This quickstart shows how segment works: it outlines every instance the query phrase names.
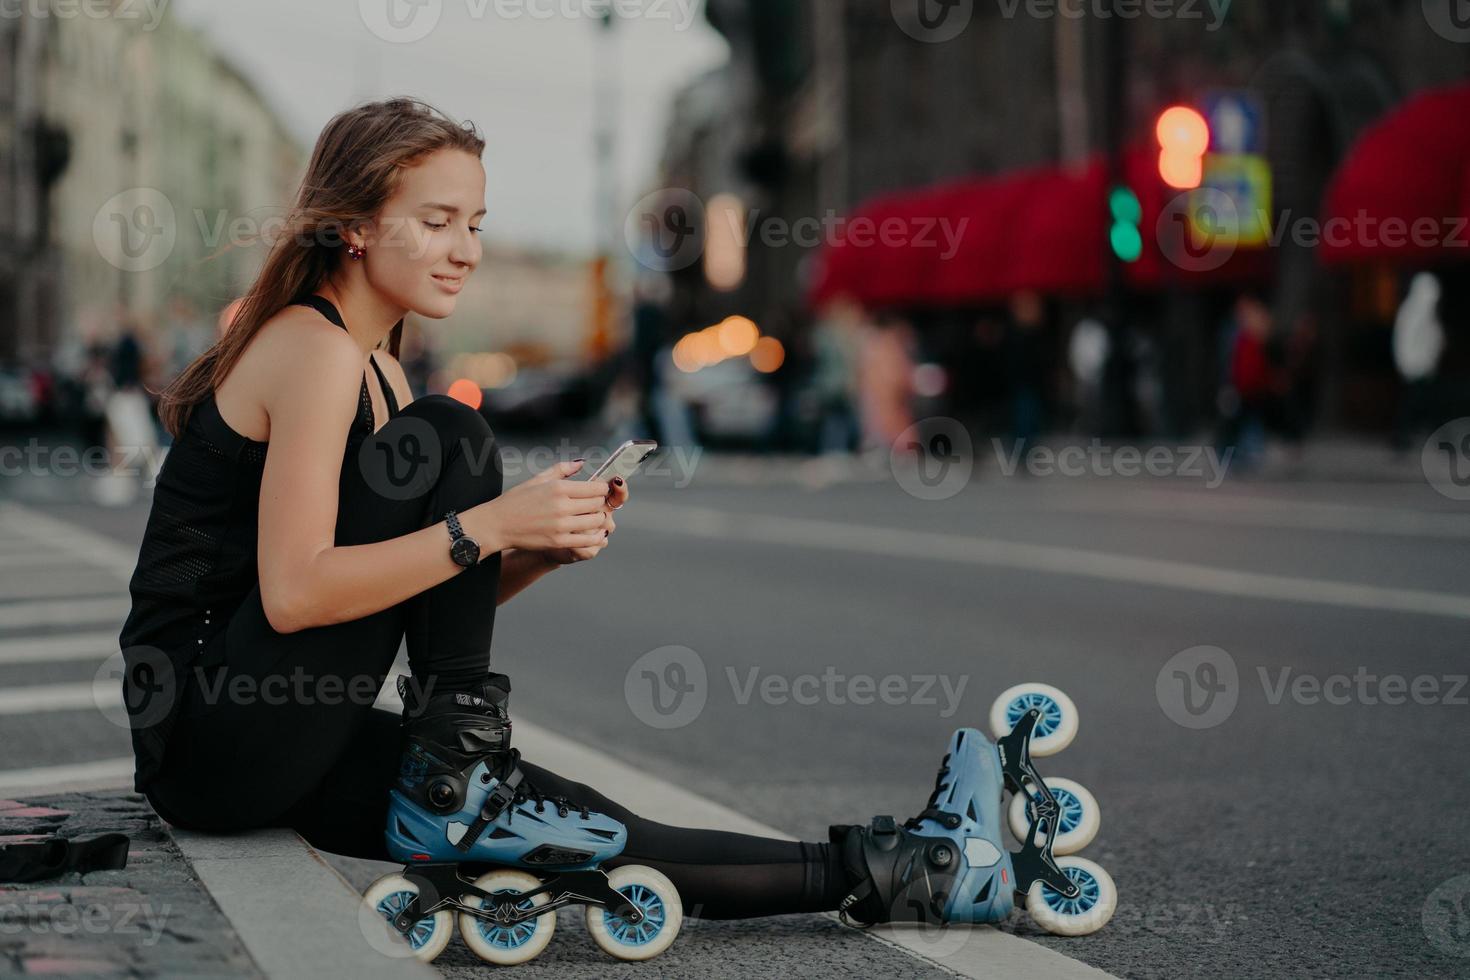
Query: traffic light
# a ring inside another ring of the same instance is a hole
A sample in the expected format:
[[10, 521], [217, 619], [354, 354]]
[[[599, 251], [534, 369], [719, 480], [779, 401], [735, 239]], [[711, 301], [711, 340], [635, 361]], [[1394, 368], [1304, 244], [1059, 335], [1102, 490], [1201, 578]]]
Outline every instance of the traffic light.
[[1131, 263], [1140, 259], [1143, 249], [1143, 240], [1141, 230], [1142, 208], [1138, 197], [1130, 187], [1119, 186], [1112, 189], [1109, 195], [1109, 210], [1112, 219], [1109, 240], [1114, 255], [1123, 262]]
[[1203, 115], [1188, 106], [1173, 106], [1160, 115], [1156, 129], [1158, 141], [1160, 145], [1159, 172], [1162, 179], [1168, 186], [1181, 190], [1191, 190], [1199, 187], [1203, 181], [1204, 157], [1210, 146], [1210, 127]]

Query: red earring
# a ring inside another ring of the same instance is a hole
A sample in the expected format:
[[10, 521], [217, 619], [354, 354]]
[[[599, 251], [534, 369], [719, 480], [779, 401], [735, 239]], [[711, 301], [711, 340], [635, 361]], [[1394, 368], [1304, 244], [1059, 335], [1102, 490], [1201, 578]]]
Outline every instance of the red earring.
[[365, 249], [360, 246], [351, 243], [347, 248], [347, 253], [349, 257], [355, 260], [361, 260], [365, 254]]

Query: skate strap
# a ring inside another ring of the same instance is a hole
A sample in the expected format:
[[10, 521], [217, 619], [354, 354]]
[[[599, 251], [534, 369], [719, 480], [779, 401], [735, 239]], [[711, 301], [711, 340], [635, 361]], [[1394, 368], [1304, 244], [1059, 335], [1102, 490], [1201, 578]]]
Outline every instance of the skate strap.
[[917, 829], [920, 822], [925, 819], [931, 819], [948, 829], [957, 829], [963, 821], [960, 815], [952, 812], [946, 811], [931, 806], [924, 809], [920, 813], [906, 821], [904, 825], [907, 829]]
[[468, 852], [493, 822], [514, 800], [516, 792], [524, 777], [518, 765], [495, 787], [487, 797], [478, 816], [455, 846], [460, 852]]

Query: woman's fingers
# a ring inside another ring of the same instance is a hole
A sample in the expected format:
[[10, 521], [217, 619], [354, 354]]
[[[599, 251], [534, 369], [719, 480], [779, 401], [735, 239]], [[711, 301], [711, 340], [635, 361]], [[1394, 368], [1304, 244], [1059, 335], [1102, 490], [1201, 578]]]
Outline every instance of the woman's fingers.
[[606, 498], [610, 489], [608, 482], [601, 480], [564, 480], [559, 481], [559, 487], [566, 496], [579, 499], [584, 498]]
[[621, 508], [628, 501], [630, 494], [626, 481], [615, 477], [607, 498], [608, 505], [613, 509]]

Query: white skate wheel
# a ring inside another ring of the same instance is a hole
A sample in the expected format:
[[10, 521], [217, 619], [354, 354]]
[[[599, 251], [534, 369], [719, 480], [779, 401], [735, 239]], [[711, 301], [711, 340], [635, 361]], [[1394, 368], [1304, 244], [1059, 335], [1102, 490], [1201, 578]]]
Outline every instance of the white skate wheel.
[[1049, 933], [1064, 936], [1080, 936], [1095, 932], [1103, 927], [1112, 916], [1117, 904], [1117, 888], [1108, 873], [1097, 864], [1085, 858], [1071, 856], [1058, 859], [1056, 864], [1082, 891], [1076, 899], [1068, 899], [1039, 881], [1033, 882], [1027, 896], [1026, 911], [1034, 921]]
[[384, 955], [410, 957], [424, 963], [432, 963], [447, 947], [454, 934], [454, 914], [446, 908], [418, 921], [406, 935], [398, 932], [390, 923], [419, 893], [419, 887], [400, 874], [391, 874], [374, 881], [366, 891], [360, 905], [359, 924], [372, 946]]
[[586, 911], [587, 927], [597, 945], [613, 957], [627, 961], [648, 960], [665, 951], [677, 937], [683, 918], [682, 902], [672, 882], [659, 871], [646, 866], [628, 865], [609, 872], [609, 882], [612, 888], [626, 897], [643, 911], [645, 919], [637, 924], [631, 924], [599, 906], [587, 906]]
[[[1094, 796], [1084, 787], [1071, 779], [1045, 777], [1045, 781], [1060, 807], [1059, 827], [1053, 835], [1053, 852], [1056, 857], [1078, 853], [1093, 841], [1100, 828], [1100, 811]], [[1008, 813], [1008, 820], [1013, 836], [1023, 844], [1029, 839], [1031, 831], [1027, 804], [1035, 786], [1028, 784], [1024, 793], [1012, 795]]]
[[1038, 758], [1056, 754], [1068, 746], [1077, 735], [1079, 719], [1076, 707], [1067, 695], [1053, 686], [1036, 682], [1029, 682], [1014, 686], [1001, 694], [993, 703], [990, 713], [990, 726], [993, 737], [999, 739], [1008, 735], [1029, 709], [1036, 708], [1041, 715], [1035, 726], [1030, 744], [1030, 754]]
[[[514, 926], [497, 925], [465, 912], [459, 912], [459, 927], [461, 936], [466, 945], [485, 962], [501, 966], [515, 965], [527, 962], [541, 953], [551, 940], [556, 925], [556, 913], [552, 911]], [[531, 874], [520, 870], [503, 869], [490, 872], [476, 880], [475, 886], [493, 896], [511, 896], [533, 891], [541, 886], [541, 881]], [[517, 904], [522, 908], [540, 907], [549, 903], [548, 895], [544, 892]], [[485, 900], [476, 895], [465, 895], [462, 900], [466, 906], [485, 908]]]

